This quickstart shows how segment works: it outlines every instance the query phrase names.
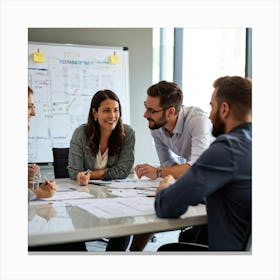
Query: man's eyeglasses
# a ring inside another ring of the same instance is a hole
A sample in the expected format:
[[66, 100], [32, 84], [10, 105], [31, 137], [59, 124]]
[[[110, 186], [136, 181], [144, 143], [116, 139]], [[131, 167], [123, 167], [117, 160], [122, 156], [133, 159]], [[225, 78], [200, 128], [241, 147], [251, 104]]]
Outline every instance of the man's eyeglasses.
[[144, 102], [144, 106], [147, 114], [150, 116], [155, 113], [167, 110], [169, 107], [168, 108], [164, 108], [159, 110], [155, 110], [151, 108], [147, 108], [146, 106], [146, 102]]

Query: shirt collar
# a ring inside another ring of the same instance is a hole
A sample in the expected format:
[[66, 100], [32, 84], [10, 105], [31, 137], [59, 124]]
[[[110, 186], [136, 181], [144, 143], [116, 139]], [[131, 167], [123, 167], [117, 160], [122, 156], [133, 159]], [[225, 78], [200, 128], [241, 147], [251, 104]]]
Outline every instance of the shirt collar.
[[236, 130], [243, 129], [253, 130], [252, 129], [252, 122], [247, 122], [249, 123], [243, 123], [233, 128], [230, 132], [232, 132]]
[[183, 108], [181, 108], [179, 112], [178, 117], [176, 123], [176, 125], [173, 131], [173, 134], [177, 134], [175, 133], [181, 134], [183, 133], [184, 125], [184, 115]]
[[[183, 132], [184, 126], [184, 113], [182, 107], [179, 112], [178, 117], [176, 121], [176, 124], [173, 131], [173, 135], [177, 133], [180, 134], [184, 133]], [[167, 134], [169, 135], [169, 134], [168, 130], [164, 127], [160, 128]]]

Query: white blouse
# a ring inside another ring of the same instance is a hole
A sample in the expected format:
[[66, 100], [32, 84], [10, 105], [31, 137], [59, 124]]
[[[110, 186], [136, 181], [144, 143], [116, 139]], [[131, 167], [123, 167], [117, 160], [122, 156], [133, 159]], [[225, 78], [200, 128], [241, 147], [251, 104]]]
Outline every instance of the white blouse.
[[102, 156], [101, 153], [100, 148], [96, 156], [96, 160], [94, 168], [96, 170], [98, 170], [106, 168], [108, 160], [108, 147], [107, 149]]

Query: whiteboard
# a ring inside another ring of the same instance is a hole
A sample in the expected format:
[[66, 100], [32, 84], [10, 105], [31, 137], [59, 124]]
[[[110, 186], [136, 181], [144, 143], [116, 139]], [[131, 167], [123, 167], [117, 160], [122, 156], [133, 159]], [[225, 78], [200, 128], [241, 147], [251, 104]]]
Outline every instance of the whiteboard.
[[[71, 138], [74, 130], [81, 124], [87, 122], [88, 114], [92, 97], [98, 90], [109, 89], [115, 92], [119, 97], [122, 107], [122, 118], [124, 123], [130, 124], [129, 93], [128, 49], [121, 47], [113, 47], [65, 44], [60, 44], [29, 42], [28, 47], [28, 83], [34, 92], [34, 96], [36, 116], [30, 119], [30, 128], [28, 136], [28, 161], [31, 163], [44, 163], [53, 162], [52, 147], [69, 147]], [[39, 51], [43, 56], [44, 61], [39, 63], [37, 59], [34, 60], [34, 53]]]

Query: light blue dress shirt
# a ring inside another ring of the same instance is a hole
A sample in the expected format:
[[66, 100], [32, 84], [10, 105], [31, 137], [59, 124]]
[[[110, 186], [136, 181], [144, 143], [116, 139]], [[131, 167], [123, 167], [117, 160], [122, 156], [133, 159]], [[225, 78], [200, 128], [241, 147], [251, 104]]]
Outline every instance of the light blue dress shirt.
[[204, 150], [206, 150], [214, 139], [211, 134], [212, 130], [212, 125], [207, 114], [198, 107], [188, 107], [182, 106], [178, 116], [177, 122], [171, 137], [167, 130], [163, 127], [155, 130], [151, 130], [151, 133], [154, 139], [157, 152], [161, 166], [171, 166], [177, 164], [187, 163], [191, 165], [197, 160]]

